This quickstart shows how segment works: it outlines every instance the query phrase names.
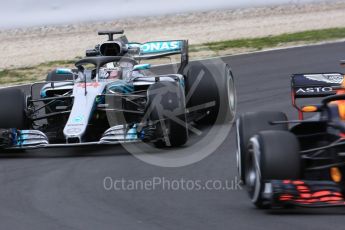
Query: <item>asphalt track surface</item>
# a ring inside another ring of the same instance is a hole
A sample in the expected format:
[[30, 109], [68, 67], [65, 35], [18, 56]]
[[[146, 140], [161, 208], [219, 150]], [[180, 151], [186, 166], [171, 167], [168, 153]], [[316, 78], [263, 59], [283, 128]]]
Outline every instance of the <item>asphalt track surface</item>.
[[[284, 211], [260, 211], [253, 207], [244, 190], [234, 190], [170, 191], [159, 189], [148, 191], [108, 191], [103, 188], [104, 177], [132, 180], [148, 180], [155, 177], [164, 177], [171, 180], [185, 179], [206, 181], [211, 180], [231, 181], [236, 178], [235, 143], [234, 128], [225, 141], [211, 156], [195, 164], [180, 168], [165, 168], [149, 165], [134, 157], [121, 148], [91, 148], [38, 150], [12, 157], [8, 154], [0, 158], [0, 229], [46, 229], [119, 229], [123, 230], [190, 229], [247, 229], [343, 229], [345, 209], [296, 209]], [[345, 58], [345, 43], [331, 44], [237, 56], [224, 58], [224, 61], [230, 64], [236, 77], [236, 84], [238, 95], [238, 114], [248, 111], [279, 110], [286, 112], [290, 118], [295, 119], [297, 115], [290, 105], [289, 75], [297, 72], [342, 71], [338, 64], [341, 59]]]

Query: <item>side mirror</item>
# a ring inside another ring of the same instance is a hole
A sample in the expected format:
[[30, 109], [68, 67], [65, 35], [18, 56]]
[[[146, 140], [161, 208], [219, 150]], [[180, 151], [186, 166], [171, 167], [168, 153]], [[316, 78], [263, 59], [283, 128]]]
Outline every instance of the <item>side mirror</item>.
[[94, 57], [100, 55], [99, 51], [95, 49], [89, 49], [91, 50], [86, 50], [86, 57]]
[[151, 68], [151, 64], [137, 64], [139, 65], [135, 65], [133, 68], [133, 71], [146, 70], [147, 70]]
[[57, 69], [56, 70], [56, 74], [73, 74], [73, 71], [71, 69], [63, 68], [59, 68]]

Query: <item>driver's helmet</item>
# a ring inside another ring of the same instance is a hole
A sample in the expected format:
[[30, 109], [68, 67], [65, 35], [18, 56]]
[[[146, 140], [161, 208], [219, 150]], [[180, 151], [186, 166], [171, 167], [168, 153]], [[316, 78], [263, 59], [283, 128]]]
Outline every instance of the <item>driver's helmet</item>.
[[121, 79], [122, 77], [122, 70], [119, 68], [113, 68], [111, 69], [101, 69], [99, 73], [99, 78], [102, 79]]

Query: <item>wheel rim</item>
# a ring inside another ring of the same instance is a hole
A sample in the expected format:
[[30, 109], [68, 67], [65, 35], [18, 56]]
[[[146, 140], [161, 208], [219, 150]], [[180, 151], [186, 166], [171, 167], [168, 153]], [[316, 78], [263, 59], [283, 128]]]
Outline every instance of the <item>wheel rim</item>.
[[236, 158], [238, 173], [241, 180], [243, 180], [244, 179], [242, 173], [242, 166], [241, 151], [240, 140], [240, 136], [239, 132], [240, 130], [239, 125], [240, 127], [240, 122], [238, 118], [236, 121], [236, 131], [237, 143], [237, 147]]
[[246, 167], [246, 183], [250, 197], [253, 203], [257, 202], [259, 198], [262, 186], [261, 181], [260, 158], [261, 153], [260, 152], [260, 147], [259, 142], [257, 137], [254, 137], [250, 139], [248, 147], [248, 157]]
[[236, 96], [234, 82], [233, 76], [230, 70], [228, 73], [227, 91], [229, 107], [231, 111], [231, 113], [235, 113], [234, 112], [236, 108]]

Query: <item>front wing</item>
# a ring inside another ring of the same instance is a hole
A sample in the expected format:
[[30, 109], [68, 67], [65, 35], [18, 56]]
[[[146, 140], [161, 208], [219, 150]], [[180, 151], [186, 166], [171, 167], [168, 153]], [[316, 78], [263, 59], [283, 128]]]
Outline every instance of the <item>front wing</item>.
[[311, 208], [324, 207], [334, 207], [345, 206], [345, 199], [343, 193], [342, 187], [338, 184], [334, 182], [330, 181], [305, 181], [299, 180], [295, 181], [291, 180], [273, 180], [265, 184], [264, 197], [271, 207], [280, 207], [295, 206]]
[[102, 145], [116, 145], [121, 144], [141, 142], [142, 140], [136, 131], [135, 127], [130, 129], [126, 129], [123, 125], [112, 127], [105, 132], [100, 140], [95, 142], [68, 143], [54, 144], [50, 144], [47, 136], [43, 132], [36, 130], [19, 130], [13, 129], [1, 130], [0, 143], [0, 150], [11, 150], [47, 148], [77, 147], [79, 146]]

